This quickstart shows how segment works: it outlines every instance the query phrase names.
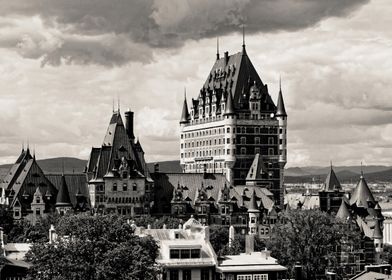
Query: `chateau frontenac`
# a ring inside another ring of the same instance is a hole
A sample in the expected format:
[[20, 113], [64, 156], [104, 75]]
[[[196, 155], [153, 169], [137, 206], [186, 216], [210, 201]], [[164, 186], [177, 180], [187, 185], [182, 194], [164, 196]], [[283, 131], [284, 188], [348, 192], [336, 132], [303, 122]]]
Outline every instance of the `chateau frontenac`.
[[[244, 44], [241, 52], [231, 55], [225, 52], [223, 58], [217, 53], [216, 60], [209, 74], [196, 99], [192, 99], [189, 106], [185, 95], [180, 123], [181, 127], [180, 144], [180, 163], [185, 173], [223, 173], [229, 182], [234, 185], [251, 184], [266, 188], [271, 191], [277, 204], [281, 204], [283, 195], [283, 175], [284, 167], [287, 161], [287, 117], [282, 94], [281, 85], [276, 106], [269, 93], [268, 86], [262, 81], [249, 58]], [[252, 170], [251, 168], [256, 156], [261, 158], [262, 170]], [[248, 180], [249, 173], [255, 180]], [[260, 171], [260, 175], [255, 173]]]

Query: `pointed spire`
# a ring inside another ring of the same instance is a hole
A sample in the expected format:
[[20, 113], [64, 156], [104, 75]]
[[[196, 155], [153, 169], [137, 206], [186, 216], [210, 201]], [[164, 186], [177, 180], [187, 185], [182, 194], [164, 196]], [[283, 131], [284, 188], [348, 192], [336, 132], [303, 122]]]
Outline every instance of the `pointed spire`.
[[341, 220], [343, 221], [347, 220], [351, 218], [351, 214], [350, 213], [347, 205], [344, 198], [343, 198], [340, 206], [338, 211], [336, 215], [336, 218]]
[[61, 178], [61, 182], [59, 190], [57, 195], [55, 207], [72, 207], [72, 203], [71, 202], [67, 184], [65, 178], [64, 173]]
[[112, 113], [116, 112], [115, 111], [115, 100], [113, 96], [112, 101]]
[[253, 188], [253, 192], [250, 199], [248, 210], [248, 212], [252, 212], [259, 211], [258, 208], [256, 197], [256, 193], [254, 189]]
[[234, 107], [234, 103], [232, 95], [229, 91], [228, 93], [225, 109], [224, 115], [234, 115], [235, 113]]
[[120, 98], [118, 95], [118, 100], [117, 100], [118, 102], [117, 107], [118, 105], [117, 111], [119, 115], [120, 113]]
[[220, 59], [219, 48], [219, 37], [217, 37], [217, 48], [216, 59], [219, 60]]
[[326, 179], [325, 184], [324, 191], [336, 191], [341, 189], [341, 185], [333, 169], [332, 164], [332, 160], [331, 162], [331, 168], [329, 173]]
[[184, 88], [184, 100], [182, 112], [181, 118], [180, 120], [180, 124], [188, 123], [190, 118], [190, 115], [188, 109], [186, 97], [186, 88]]
[[354, 204], [358, 207], [362, 207], [367, 208], [369, 207], [369, 202], [375, 204], [376, 202], [372, 193], [369, 187], [368, 186], [362, 172], [360, 179], [360, 180], [357, 185], [352, 194], [350, 201], [350, 205]]
[[376, 239], [381, 239], [383, 238], [383, 234], [380, 226], [380, 222], [378, 221], [375, 222], [375, 227], [373, 233], [373, 238]]
[[276, 114], [277, 118], [278, 116], [287, 117], [287, 113], [286, 112], [284, 103], [283, 98], [281, 87], [281, 78], [279, 84], [280, 87], [278, 99], [277, 104], [277, 109]]

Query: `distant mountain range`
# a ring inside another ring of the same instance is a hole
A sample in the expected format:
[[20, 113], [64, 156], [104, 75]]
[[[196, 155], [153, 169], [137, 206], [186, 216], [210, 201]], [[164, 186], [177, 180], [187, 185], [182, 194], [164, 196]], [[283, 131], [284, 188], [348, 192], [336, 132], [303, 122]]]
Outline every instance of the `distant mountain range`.
[[[322, 182], [324, 181], [331, 167], [309, 166], [311, 167], [290, 167], [285, 170], [285, 183], [299, 183]], [[61, 173], [64, 165], [64, 173], [79, 173], [84, 171], [87, 161], [75, 158], [67, 157], [61, 157], [59, 158], [54, 158], [39, 160], [37, 161], [45, 173]], [[392, 166], [366, 166], [362, 167], [363, 171], [368, 182], [392, 182]], [[334, 170], [339, 180], [343, 183], [357, 182], [361, 172], [361, 166], [334, 166]], [[158, 162], [160, 172], [177, 173], [181, 173], [182, 171], [179, 161], [164, 161]], [[0, 165], [0, 178], [2, 178], [9, 170], [12, 164], [7, 164], [3, 165]], [[150, 172], [154, 171], [154, 163], [147, 163]]]

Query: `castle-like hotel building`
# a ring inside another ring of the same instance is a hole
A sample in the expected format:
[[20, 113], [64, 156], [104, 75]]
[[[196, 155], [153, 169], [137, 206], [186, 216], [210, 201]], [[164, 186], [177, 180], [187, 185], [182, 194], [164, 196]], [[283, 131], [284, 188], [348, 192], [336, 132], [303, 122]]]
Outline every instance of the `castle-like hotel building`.
[[180, 152], [180, 162], [185, 173], [223, 173], [231, 184], [235, 185], [248, 184], [247, 176], [256, 155], [260, 155], [263, 163], [262, 173], [253, 184], [269, 189], [274, 194], [275, 202], [281, 203], [283, 187], [283, 175], [284, 167], [287, 161], [287, 116], [280, 87], [277, 105], [275, 105], [269, 93], [267, 85], [263, 83], [251, 62], [243, 45], [242, 51], [230, 56], [227, 51], [221, 59], [218, 51], [216, 60], [209, 74], [196, 99], [192, 99], [189, 111], [187, 101], [185, 96], [180, 123], [181, 127]]

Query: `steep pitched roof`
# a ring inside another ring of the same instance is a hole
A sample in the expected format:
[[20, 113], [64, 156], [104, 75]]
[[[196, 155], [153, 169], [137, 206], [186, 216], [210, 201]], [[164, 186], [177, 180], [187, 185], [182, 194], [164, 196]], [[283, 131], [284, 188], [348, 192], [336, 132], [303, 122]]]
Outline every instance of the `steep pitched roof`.
[[57, 195], [56, 202], [56, 207], [61, 207], [68, 206], [72, 207], [72, 205], [67, 185], [64, 174], [61, 177], [61, 183], [60, 188]]
[[336, 215], [336, 218], [344, 221], [349, 219], [351, 218], [351, 214], [350, 213], [347, 205], [344, 198], [343, 200], [342, 198], [341, 206], [340, 206], [338, 211]]
[[352, 194], [350, 201], [350, 205], [354, 205], [354, 203], [357, 207], [361, 207], [368, 208], [368, 202], [372, 202], [374, 205], [376, 202], [372, 193], [369, 188], [366, 181], [363, 176], [364, 175], [361, 175], [360, 180]]
[[224, 115], [231, 115], [235, 114], [234, 104], [232, 103], [234, 103], [233, 98], [231, 93], [230, 92], [226, 95], [228, 95], [227, 98], [225, 109]]
[[282, 116], [286, 117], [287, 115], [283, 99], [281, 87], [280, 88], [278, 98], [277, 105], [276, 116]]
[[324, 191], [332, 191], [341, 190], [341, 185], [332, 167], [332, 165], [329, 173], [326, 179], [324, 187]]
[[373, 238], [376, 239], [381, 239], [383, 238], [383, 234], [380, 226], [380, 222], [378, 221], [376, 221], [373, 233]]
[[180, 121], [180, 125], [181, 123], [185, 123], [189, 122], [190, 116], [188, 109], [187, 100], [186, 102], [186, 97], [184, 97], [184, 99], [182, 113]]
[[[81, 195], [85, 197], [89, 200], [89, 194], [87, 178], [85, 174], [80, 174], [76, 173], [74, 174], [64, 174], [64, 176], [72, 205], [75, 207], [77, 203], [77, 199], [76, 196], [78, 195], [79, 191]], [[54, 185], [54, 186], [58, 191], [60, 188], [62, 183], [62, 179], [63, 175], [59, 174], [47, 174], [46, 176], [50, 182]]]
[[256, 194], [254, 189], [253, 192], [251, 196], [248, 208], [248, 212], [256, 212], [254, 211], [259, 212], [258, 207], [256, 199]]
[[251, 166], [248, 172], [246, 179], [246, 181], [250, 181], [261, 180], [263, 179], [263, 174], [267, 174], [267, 169], [264, 164], [263, 160], [259, 153], [258, 152], [255, 156]]

